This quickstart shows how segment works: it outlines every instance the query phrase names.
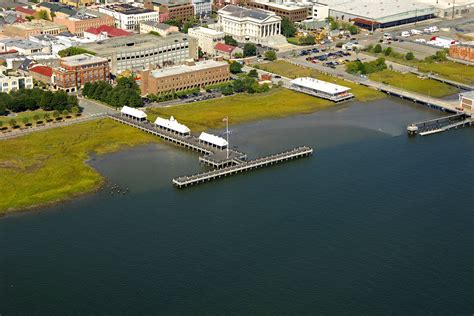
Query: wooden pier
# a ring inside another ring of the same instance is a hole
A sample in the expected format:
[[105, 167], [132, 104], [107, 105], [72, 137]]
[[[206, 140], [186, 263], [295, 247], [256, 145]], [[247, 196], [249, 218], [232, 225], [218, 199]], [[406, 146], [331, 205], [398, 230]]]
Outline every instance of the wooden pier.
[[237, 174], [271, 165], [281, 163], [285, 161], [296, 159], [308, 156], [313, 153], [313, 149], [307, 146], [303, 146], [291, 150], [269, 156], [243, 162], [236, 165], [210, 171], [189, 176], [180, 177], [173, 179], [173, 183], [176, 187], [181, 188], [206, 182], [228, 176]]
[[220, 149], [199, 141], [197, 137], [189, 135], [184, 136], [161, 128], [147, 121], [139, 121], [124, 117], [119, 114], [112, 113], [106, 115], [110, 118], [119, 122], [139, 129], [143, 131], [157, 136], [176, 145], [199, 152], [204, 155], [199, 157], [199, 161], [217, 169], [191, 176], [184, 176], [173, 179], [173, 184], [179, 188], [204, 182], [223, 177], [240, 173], [262, 167], [307, 156], [313, 154], [313, 149], [306, 146], [300, 147], [287, 151], [269, 156], [248, 161], [246, 161], [248, 155], [234, 149]]
[[424, 136], [433, 134], [441, 132], [460, 127], [469, 126], [473, 124], [473, 120], [471, 116], [462, 112], [461, 114], [457, 114], [429, 120], [418, 122], [412, 123], [407, 126], [407, 132], [411, 135], [418, 135]]

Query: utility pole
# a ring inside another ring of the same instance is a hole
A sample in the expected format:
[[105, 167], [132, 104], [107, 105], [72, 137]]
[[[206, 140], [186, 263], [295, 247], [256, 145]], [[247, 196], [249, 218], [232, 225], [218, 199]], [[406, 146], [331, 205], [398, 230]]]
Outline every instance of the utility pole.
[[229, 140], [229, 135], [228, 122], [228, 118], [227, 116], [222, 120], [226, 122], [226, 138], [227, 142], [226, 153], [226, 157], [228, 160], [229, 156], [229, 145], [230, 147]]

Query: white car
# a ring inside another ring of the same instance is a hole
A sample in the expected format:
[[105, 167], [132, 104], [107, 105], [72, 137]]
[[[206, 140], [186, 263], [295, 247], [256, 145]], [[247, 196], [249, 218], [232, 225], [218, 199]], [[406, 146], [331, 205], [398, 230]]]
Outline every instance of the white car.
[[415, 42], [422, 43], [426, 43], [426, 40], [424, 39], [416, 39]]
[[410, 37], [411, 36], [410, 32], [406, 31], [402, 31], [404, 32], [401, 32], [401, 37]]
[[423, 32], [419, 30], [413, 29], [409, 32], [413, 35], [421, 35]]

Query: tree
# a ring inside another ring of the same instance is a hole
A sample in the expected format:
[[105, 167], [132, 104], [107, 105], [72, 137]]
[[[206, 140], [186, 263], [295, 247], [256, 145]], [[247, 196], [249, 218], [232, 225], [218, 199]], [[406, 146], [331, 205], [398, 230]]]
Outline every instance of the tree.
[[225, 44], [233, 46], [238, 46], [238, 44], [236, 40], [231, 36], [230, 35], [226, 35], [225, 34], [224, 39]]
[[373, 48], [374, 53], [380, 53], [382, 52], [382, 48], [380, 44], [376, 44], [378, 45], [375, 45], [374, 50]]
[[27, 125], [29, 122], [29, 118], [27, 117], [23, 117], [22, 121], [24, 125]]
[[204, 57], [204, 52], [203, 52], [201, 47], [198, 47], [198, 58], [200, 59]]
[[16, 126], [17, 123], [15, 119], [11, 119], [9, 122], [9, 124], [12, 128]]
[[77, 106], [73, 106], [71, 109], [71, 113], [75, 116], [77, 116], [80, 111], [80, 108]]
[[386, 56], [390, 56], [392, 52], [393, 51], [391, 47], [387, 47], [384, 52], [385, 57]]
[[48, 12], [45, 10], [40, 10], [37, 14], [38, 18], [41, 19], [46, 20], [50, 20], [50, 18]]
[[248, 74], [249, 77], [258, 78], [258, 73], [256, 69], [251, 69]]
[[312, 35], [307, 35], [307, 36], [300, 38], [300, 43], [306, 45], [311, 45], [315, 44], [315, 40], [316, 40], [314, 36]]
[[359, 28], [356, 26], [352, 24], [349, 25], [347, 30], [349, 31], [351, 35], [354, 35], [359, 33]]
[[406, 52], [405, 59], [408, 60], [413, 60], [415, 58], [413, 53], [412, 52], [408, 52], [407, 54]]
[[241, 72], [243, 66], [240, 63], [236, 62], [232, 62], [230, 65], [230, 71], [232, 74], [236, 74]]
[[233, 86], [228, 85], [224, 87], [221, 90], [222, 94], [227, 96], [228, 95], [232, 95], [234, 92], [233, 88], [231, 87]]
[[44, 118], [47, 122], [50, 118], [50, 114], [49, 113], [45, 113], [44, 116]]
[[41, 109], [46, 110], [52, 110], [52, 100], [54, 95], [53, 92], [49, 91], [46, 91], [42, 96], [39, 103]]
[[70, 114], [68, 110], [66, 109], [62, 111], [62, 115], [64, 116], [68, 116]]
[[188, 33], [188, 29], [193, 27], [193, 23], [189, 21], [187, 22], [185, 22], [181, 30], [182, 32], [187, 34]]
[[57, 110], [56, 109], [53, 113], [53, 117], [57, 119], [60, 117], [60, 112]]
[[242, 92], [245, 91], [245, 86], [243, 80], [239, 79], [233, 82], [233, 90], [238, 93], [238, 92]]
[[266, 51], [264, 55], [266, 57], [264, 58], [270, 61], [273, 61], [277, 59], [277, 56], [275, 51]]
[[33, 117], [33, 120], [36, 122], [38, 122], [40, 119], [39, 115], [37, 114], [36, 113]]
[[257, 46], [256, 48], [255, 44], [250, 43], [246, 43], [244, 46], [243, 51], [244, 57], [255, 56], [257, 53]]
[[283, 17], [281, 23], [281, 34], [288, 38], [294, 36], [297, 30], [297, 29], [293, 22], [290, 21], [287, 17]]
[[73, 56], [75, 55], [87, 53], [88, 54], [95, 55], [95, 53], [80, 47], [76, 47], [72, 46], [72, 47], [67, 48], [58, 52], [58, 54], [60, 57], [64, 57]]

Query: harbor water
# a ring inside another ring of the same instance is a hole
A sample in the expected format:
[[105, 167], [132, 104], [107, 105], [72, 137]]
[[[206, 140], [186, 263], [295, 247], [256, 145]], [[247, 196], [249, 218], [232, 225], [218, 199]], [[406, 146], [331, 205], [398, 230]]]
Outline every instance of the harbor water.
[[107, 189], [43, 209], [0, 218], [0, 314], [237, 314], [414, 315], [470, 315], [474, 313], [474, 209], [471, 190], [474, 186], [474, 140], [472, 128], [464, 128], [426, 137], [407, 137], [406, 123], [444, 115], [394, 98], [368, 103], [351, 102], [314, 114], [248, 123], [232, 127], [231, 142], [251, 158], [303, 145], [316, 149], [311, 157], [180, 190], [172, 187], [171, 178], [202, 171], [197, 154], [165, 143], [143, 146], [104, 156], [93, 157], [89, 163], [105, 176], [109, 184], [128, 189], [126, 194], [113, 194]]

